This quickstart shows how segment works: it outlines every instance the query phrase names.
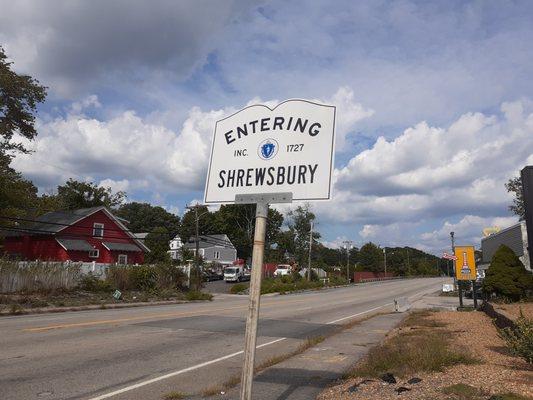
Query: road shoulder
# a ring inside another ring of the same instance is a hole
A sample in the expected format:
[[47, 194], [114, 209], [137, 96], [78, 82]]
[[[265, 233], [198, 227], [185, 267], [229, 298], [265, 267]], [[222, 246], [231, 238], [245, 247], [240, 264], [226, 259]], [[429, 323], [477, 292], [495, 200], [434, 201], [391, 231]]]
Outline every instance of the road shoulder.
[[[317, 345], [308, 349], [304, 352], [264, 370], [255, 376], [253, 385], [254, 400], [269, 399], [307, 399], [314, 398], [328, 385], [333, 381], [340, 378], [347, 369], [365, 355], [369, 348], [382, 341], [388, 332], [396, 326], [405, 315], [398, 313], [378, 315], [362, 321], [327, 338]], [[239, 399], [239, 385], [223, 393], [210, 397], [212, 399]]]

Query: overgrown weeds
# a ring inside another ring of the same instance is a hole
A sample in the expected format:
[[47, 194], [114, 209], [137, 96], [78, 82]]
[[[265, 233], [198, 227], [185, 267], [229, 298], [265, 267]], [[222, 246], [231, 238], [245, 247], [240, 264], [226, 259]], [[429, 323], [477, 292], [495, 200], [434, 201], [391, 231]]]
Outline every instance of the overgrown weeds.
[[187, 292], [185, 298], [190, 301], [203, 300], [205, 300], [212, 301], [213, 297], [213, 295], [209, 293], [205, 293], [200, 291], [196, 291], [192, 290], [192, 291]]
[[499, 331], [502, 338], [504, 339], [512, 354], [522, 358], [532, 365], [533, 361], [533, 320], [525, 317], [520, 310], [520, 316], [515, 323], [515, 328], [505, 328]]
[[451, 345], [452, 338], [450, 332], [443, 329], [442, 325], [427, 319], [428, 312], [412, 313], [403, 324], [403, 328], [398, 335], [394, 336], [382, 344], [370, 350], [367, 357], [350, 374], [351, 376], [370, 377], [378, 377], [388, 372], [401, 377], [420, 372], [441, 372], [447, 367], [459, 364], [467, 364], [476, 363], [476, 360], [462, 349], [458, 349]]
[[[263, 370], [302, 353], [308, 349], [322, 342], [326, 338], [322, 336], [317, 336], [308, 338], [294, 350], [288, 353], [283, 354], [266, 359], [254, 368], [254, 374], [255, 374]], [[234, 375], [222, 384], [213, 386], [201, 392], [203, 397], [209, 397], [220, 393], [236, 386], [241, 382], [241, 375]]]

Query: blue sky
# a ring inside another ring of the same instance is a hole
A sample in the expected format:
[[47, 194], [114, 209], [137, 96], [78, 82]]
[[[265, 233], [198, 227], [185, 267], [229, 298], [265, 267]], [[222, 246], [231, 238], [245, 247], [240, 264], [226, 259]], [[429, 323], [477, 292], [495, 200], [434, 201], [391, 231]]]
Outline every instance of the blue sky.
[[15, 2], [0, 0], [0, 41], [19, 72], [32, 74], [50, 89], [48, 100], [39, 110], [39, 137], [31, 145], [36, 153], [16, 158], [13, 165], [47, 192], [71, 176], [126, 190], [131, 201], [148, 201], [180, 214], [188, 201], [201, 200], [214, 121], [250, 103], [309, 97], [338, 106], [335, 197], [331, 202], [313, 204], [325, 242], [334, 245], [348, 238], [359, 244], [370, 240], [383, 245], [413, 245], [440, 254], [448, 245], [448, 231], [455, 230], [459, 242], [478, 245], [483, 227], [494, 225], [506, 226], [516, 221], [506, 208], [511, 200], [502, 184], [527, 164], [533, 164], [532, 72], [533, 68], [533, 3], [526, 1], [373, 1], [301, 2], [271, 1], [145, 1], [91, 2], [87, 1]]

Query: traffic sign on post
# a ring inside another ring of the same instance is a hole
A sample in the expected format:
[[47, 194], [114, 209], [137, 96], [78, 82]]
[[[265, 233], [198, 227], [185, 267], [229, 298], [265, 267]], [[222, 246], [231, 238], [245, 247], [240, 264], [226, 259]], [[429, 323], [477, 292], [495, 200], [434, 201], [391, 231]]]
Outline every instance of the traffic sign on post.
[[241, 385], [241, 400], [251, 400], [260, 298], [264, 245], [269, 203], [289, 203], [293, 200], [329, 200], [331, 196], [332, 173], [334, 162], [334, 143], [335, 107], [304, 100], [288, 100], [273, 108], [263, 105], [253, 105], [216, 122], [204, 196], [205, 203], [215, 203], [256, 204], [256, 218], [253, 247], [248, 313], [246, 323], [244, 358]]
[[455, 273], [458, 280], [476, 280], [476, 267], [474, 251], [474, 246], [456, 246], [455, 249], [456, 262], [455, 263], [456, 269]]

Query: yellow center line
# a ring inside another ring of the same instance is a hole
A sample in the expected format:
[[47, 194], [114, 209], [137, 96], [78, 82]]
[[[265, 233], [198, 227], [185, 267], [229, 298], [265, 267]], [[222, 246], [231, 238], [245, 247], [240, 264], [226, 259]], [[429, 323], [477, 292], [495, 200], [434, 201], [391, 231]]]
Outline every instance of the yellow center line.
[[[97, 320], [81, 322], [51, 325], [21, 329], [25, 332], [40, 332], [59, 329], [94, 326], [110, 324], [115, 324], [134, 321], [144, 320], [148, 320], [156, 318], [164, 318], [181, 317], [193, 315], [208, 315], [214, 312], [232, 311], [240, 309], [244, 309], [248, 308], [248, 305], [244, 305], [240, 306], [236, 306], [224, 308], [191, 311], [183, 312], [167, 313], [146, 315], [140, 316], [106, 320]], [[276, 303], [280, 303], [284, 305], [292, 303], [300, 303], [308, 300], [294, 300], [292, 301], [279, 301], [275, 303], [269, 303], [263, 305], [264, 307], [275, 306], [279, 306]]]

